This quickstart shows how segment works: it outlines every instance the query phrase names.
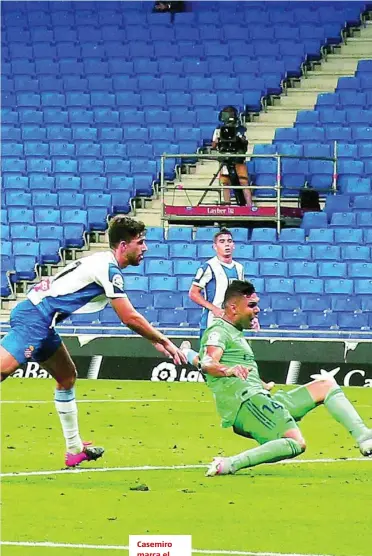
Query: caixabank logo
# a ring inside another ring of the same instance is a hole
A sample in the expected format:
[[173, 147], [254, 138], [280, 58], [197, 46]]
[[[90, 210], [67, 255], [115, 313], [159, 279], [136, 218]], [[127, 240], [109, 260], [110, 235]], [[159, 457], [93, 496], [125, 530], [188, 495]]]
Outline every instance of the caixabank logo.
[[163, 362], [152, 368], [151, 381], [182, 382], [204, 382], [202, 374], [197, 370], [191, 368], [183, 367], [177, 367], [173, 363], [169, 362]]
[[23, 367], [25, 368], [20, 368], [15, 371], [11, 376], [11, 378], [32, 378], [43, 379], [52, 378], [50, 374], [46, 370], [41, 367], [39, 363], [35, 362], [29, 362]]

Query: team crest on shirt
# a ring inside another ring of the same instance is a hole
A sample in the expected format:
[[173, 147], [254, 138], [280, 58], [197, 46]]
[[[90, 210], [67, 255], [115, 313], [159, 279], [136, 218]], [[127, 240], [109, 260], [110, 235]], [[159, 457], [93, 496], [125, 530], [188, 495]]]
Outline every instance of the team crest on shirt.
[[35, 349], [34, 346], [30, 345], [25, 349], [24, 354], [27, 359], [31, 358], [34, 350]]
[[125, 290], [124, 289], [124, 281], [122, 275], [118, 274], [115, 274], [112, 279], [112, 283], [114, 287], [115, 288], [121, 291]]

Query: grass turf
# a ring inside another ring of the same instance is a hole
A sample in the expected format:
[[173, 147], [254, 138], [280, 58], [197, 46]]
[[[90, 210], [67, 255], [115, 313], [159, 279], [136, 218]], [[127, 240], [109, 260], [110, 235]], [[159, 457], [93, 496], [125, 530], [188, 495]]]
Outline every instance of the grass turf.
[[[2, 540], [108, 545], [128, 545], [128, 534], [192, 534], [194, 549], [213, 550], [314, 554], [327, 554], [337, 556], [371, 556], [372, 536], [372, 464], [370, 460], [268, 465], [240, 472], [234, 476], [205, 478], [203, 468], [164, 470], [128, 470], [40, 476], [15, 476], [2, 478]], [[220, 428], [212, 397], [205, 385], [198, 383], [166, 383], [103, 381], [78, 381], [77, 398], [88, 402], [79, 404], [80, 427], [84, 438], [105, 446], [106, 453], [103, 459], [87, 464], [83, 468], [192, 465], [206, 464], [217, 454], [232, 454], [254, 446], [252, 442]], [[2, 473], [26, 471], [55, 470], [63, 468], [64, 445], [53, 403], [53, 382], [48, 380], [28, 380], [10, 379], [2, 387], [2, 400], [26, 402], [2, 404]], [[299, 459], [347, 458], [361, 456], [348, 434], [320, 407], [304, 419], [302, 427], [309, 449]], [[22, 547], [2, 546], [2, 556], [60, 556], [69, 554], [86, 556], [98, 552], [94, 549]], [[368, 424], [372, 427], [371, 397], [369, 389], [345, 389]], [[104, 550], [104, 555], [118, 554], [117, 550]], [[135, 490], [145, 484], [149, 490]], [[87, 400], [108, 400], [93, 403]], [[122, 403], [113, 400], [133, 400]]]

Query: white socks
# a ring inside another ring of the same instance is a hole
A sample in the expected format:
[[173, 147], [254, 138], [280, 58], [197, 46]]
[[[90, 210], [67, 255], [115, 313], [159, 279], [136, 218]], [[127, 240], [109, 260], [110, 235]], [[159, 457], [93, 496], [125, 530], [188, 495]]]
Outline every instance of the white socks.
[[80, 453], [83, 449], [83, 444], [79, 434], [77, 405], [75, 398], [75, 387], [69, 390], [63, 390], [55, 389], [55, 406], [61, 422], [64, 437], [66, 441], [66, 450], [71, 453], [74, 454]]

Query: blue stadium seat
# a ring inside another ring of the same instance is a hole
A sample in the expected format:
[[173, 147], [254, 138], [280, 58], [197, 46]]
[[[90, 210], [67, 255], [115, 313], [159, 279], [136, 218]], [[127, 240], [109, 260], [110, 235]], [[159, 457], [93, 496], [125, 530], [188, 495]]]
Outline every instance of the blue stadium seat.
[[334, 231], [333, 229], [325, 228], [317, 228], [313, 229], [310, 229], [308, 239], [309, 243], [323, 243], [332, 244], [334, 241]]
[[326, 213], [329, 220], [334, 213], [341, 212], [348, 212], [350, 209], [350, 196], [346, 195], [327, 195], [324, 210]]
[[[294, 294], [294, 282], [292, 279], [284, 278], [266, 278], [264, 282], [265, 286], [265, 293], [273, 293], [280, 294], [278, 293], [290, 294]], [[256, 286], [257, 291], [260, 291], [260, 287]], [[253, 281], [256, 285], [257, 280]]]
[[361, 311], [361, 298], [354, 296], [346, 296], [338, 295], [331, 297], [331, 310], [337, 312], [346, 312], [348, 313], [352, 311]]
[[62, 245], [64, 242], [64, 229], [62, 225], [39, 224], [37, 227], [37, 234], [39, 241], [44, 239], [49, 240], [58, 240]]
[[354, 198], [353, 205], [353, 210], [360, 211], [366, 210], [367, 211], [372, 211], [372, 195], [359, 195]]
[[52, 263], [57, 264], [61, 259], [59, 252], [60, 244], [59, 240], [51, 239], [43, 239], [45, 240], [40, 240], [39, 244], [40, 248], [40, 262], [43, 264], [48, 263]]
[[372, 277], [372, 263], [368, 262], [363, 262], [359, 262], [349, 263], [348, 268], [348, 276], [352, 278], [368, 278]]
[[[46, 207], [55, 208], [58, 204], [58, 198], [56, 193], [50, 193], [42, 190], [32, 192], [32, 206], [36, 207], [37, 206], [41, 207], [42, 206]], [[68, 196], [71, 197], [71, 195]]]
[[330, 260], [335, 261], [340, 260], [341, 254], [340, 247], [336, 245], [332, 245], [320, 243], [312, 245], [312, 256], [315, 261], [321, 261], [323, 260], [328, 261]]
[[295, 311], [287, 311], [283, 310], [277, 313], [277, 323], [280, 328], [289, 329], [308, 328], [307, 323], [308, 316], [306, 313]]
[[[111, 211], [111, 208], [95, 207], [87, 207], [87, 211], [79, 211], [80, 213], [86, 213], [87, 223], [88, 221], [88, 227], [89, 231], [96, 230], [105, 231], [107, 227], [107, 219], [108, 215]], [[84, 217], [82, 214], [79, 217], [82, 221]]]
[[[288, 276], [288, 266], [286, 262], [280, 261], [264, 261], [259, 263], [259, 267], [260, 273], [263, 277], [271, 276], [280, 277], [284, 277]], [[249, 265], [248, 266], [249, 269]]]
[[308, 313], [308, 324], [311, 329], [338, 329], [337, 322], [337, 314], [332, 313], [328, 312], [318, 312], [312, 311]]
[[[172, 243], [169, 247], [169, 253], [172, 260], [176, 258], [181, 259], [189, 259], [194, 260], [196, 257], [196, 246], [189, 243], [182, 243], [182, 241], [178, 243]], [[168, 240], [169, 242], [169, 237]]]
[[258, 244], [254, 246], [254, 259], [259, 260], [271, 259], [274, 260], [279, 260], [283, 258], [283, 252], [282, 254], [283, 249], [281, 245]]
[[318, 262], [318, 273], [319, 277], [326, 278], [338, 277], [341, 278], [346, 278], [347, 274], [347, 265], [343, 262], [328, 261], [324, 262]]
[[151, 226], [146, 228], [146, 242], [156, 242], [160, 243], [164, 242], [164, 229], [161, 227], [151, 227]]
[[335, 229], [335, 242], [340, 244], [347, 243], [351, 243], [362, 244], [363, 238], [363, 230], [359, 229], [343, 228]]
[[301, 224], [301, 228], [305, 229], [306, 234], [308, 234], [310, 230], [322, 228], [327, 228], [327, 217], [326, 213], [322, 212], [305, 212], [303, 216]]
[[339, 294], [348, 295], [353, 295], [353, 281], [348, 279], [330, 279], [325, 279], [324, 284], [324, 289], [325, 293], [333, 295]]
[[254, 228], [252, 231], [251, 239], [251, 243], [275, 243], [277, 239], [277, 237], [276, 230], [273, 228]]
[[366, 245], [356, 245], [350, 244], [352, 245], [343, 245], [341, 248], [341, 255], [343, 261], [368, 261], [370, 258], [370, 248]]
[[37, 261], [36, 257], [27, 255], [21, 255], [14, 257], [14, 268], [16, 273], [15, 278], [17, 280], [30, 280], [30, 281], [34, 280], [36, 276], [35, 267]]
[[[15, 207], [13, 208], [9, 208], [7, 212], [8, 214], [8, 220], [10, 224], [16, 223], [23, 224], [34, 224], [34, 214], [33, 210], [29, 209]], [[5, 223], [7, 221], [1, 220]]]
[[8, 191], [5, 195], [5, 205], [8, 207], [14, 207], [18, 206], [23, 207], [29, 207], [31, 204], [31, 194], [20, 191], [12, 190], [14, 191]]
[[301, 294], [315, 294], [319, 295], [323, 293], [323, 280], [316, 278], [296, 278], [294, 284], [295, 292]]
[[174, 271], [174, 275], [176, 276], [180, 276], [185, 275], [194, 276], [200, 266], [200, 262], [199, 261], [191, 260], [175, 260], [173, 264]]
[[292, 259], [295, 260], [311, 260], [311, 248], [309, 245], [295, 244], [288, 244], [283, 246], [283, 259], [288, 260]]
[[182, 294], [178, 292], [164, 292], [162, 293], [158, 293], [154, 294], [153, 307], [156, 309], [173, 309], [182, 307], [183, 303], [182, 302]]
[[[168, 233], [167, 242], [181, 242], [183, 243], [192, 241], [192, 234], [193, 230], [191, 226], [182, 226], [184, 227], [176, 226], [172, 226], [168, 229]], [[179, 249], [179, 254], [181, 257], [181, 249]]]
[[177, 280], [180, 280], [175, 277], [163, 276], [151, 276], [149, 279], [149, 285], [150, 291], [155, 293], [162, 291], [166, 291], [175, 292], [180, 290], [177, 287]]
[[355, 294], [360, 295], [368, 295], [370, 299], [372, 288], [372, 280], [370, 279], [358, 279], [354, 281], [355, 287]]
[[[146, 259], [155, 259], [163, 261], [168, 262], [167, 260], [169, 256], [169, 249], [167, 244], [162, 242], [151, 242], [149, 246], [149, 250], [145, 254]], [[154, 265], [156, 261], [151, 263]], [[170, 272], [172, 274], [171, 269]], [[160, 273], [162, 272], [157, 272]]]
[[305, 261], [293, 261], [289, 262], [288, 267], [290, 277], [312, 277], [316, 278], [318, 275], [317, 268], [317, 264], [314, 262], [310, 262], [303, 260]]
[[13, 253], [12, 250], [12, 243], [13, 242], [9, 241], [2, 240], [1, 245], [1, 255], [7, 257], [11, 257]]
[[172, 261], [166, 260], [157, 259], [153, 260], [145, 260], [145, 271], [147, 275], [159, 275], [166, 276], [173, 275], [173, 265]]
[[198, 259], [208, 259], [213, 257], [216, 256], [216, 252], [213, 247], [212, 243], [199, 244], [201, 243], [197, 244], [197, 255]]
[[359, 313], [351, 313], [349, 308], [348, 312], [341, 313], [337, 315], [339, 327], [345, 330], [352, 330], [371, 329], [368, 325], [369, 323], [368, 315]]
[[85, 242], [83, 237], [85, 226], [85, 224], [75, 223], [70, 223], [64, 222], [63, 225], [64, 231], [65, 247], [71, 247], [80, 248], [84, 246]]
[[339, 179], [339, 184], [341, 193], [349, 195], [367, 195], [371, 194], [371, 183], [369, 178], [366, 178], [347, 175], [349, 176], [341, 176]]
[[349, 228], [356, 226], [357, 223], [356, 214], [349, 211], [350, 212], [335, 212], [332, 214], [330, 226], [333, 227], [351, 227]]
[[253, 254], [253, 245], [247, 244], [238, 244], [235, 246], [234, 257], [238, 260], [252, 260], [254, 255]]
[[300, 296], [301, 302], [301, 309], [304, 311], [329, 311], [331, 308], [331, 296], [325, 295], [304, 294]]
[[39, 243], [32, 241], [14, 239], [12, 245], [12, 252], [14, 256], [23, 255], [29, 255], [35, 258], [39, 257]]
[[29, 179], [27, 176], [23, 176], [18, 174], [6, 174], [4, 175], [3, 176], [3, 184], [4, 190], [27, 190], [28, 188], [29, 183]]
[[365, 211], [357, 213], [356, 214], [356, 224], [358, 228], [372, 227], [372, 211], [368, 212], [369, 211]]
[[282, 229], [280, 234], [279, 239], [281, 243], [294, 243], [299, 244], [304, 242], [305, 240], [305, 232], [303, 229], [299, 228], [286, 228]]

